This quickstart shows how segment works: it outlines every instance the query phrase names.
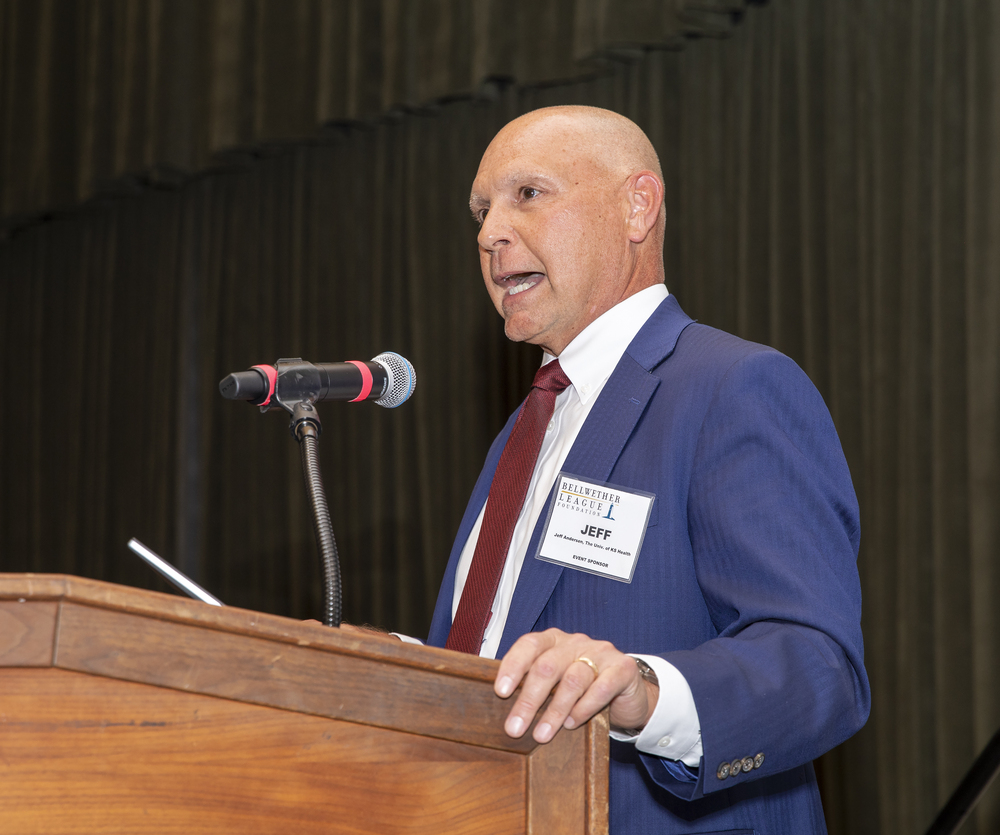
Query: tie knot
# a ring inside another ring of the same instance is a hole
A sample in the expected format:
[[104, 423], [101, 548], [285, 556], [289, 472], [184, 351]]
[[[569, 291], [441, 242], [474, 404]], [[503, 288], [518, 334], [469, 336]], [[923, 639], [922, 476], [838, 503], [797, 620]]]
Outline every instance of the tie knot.
[[533, 387], [557, 394], [561, 392], [571, 384], [571, 382], [561, 367], [558, 359], [540, 367], [536, 373], [533, 383]]

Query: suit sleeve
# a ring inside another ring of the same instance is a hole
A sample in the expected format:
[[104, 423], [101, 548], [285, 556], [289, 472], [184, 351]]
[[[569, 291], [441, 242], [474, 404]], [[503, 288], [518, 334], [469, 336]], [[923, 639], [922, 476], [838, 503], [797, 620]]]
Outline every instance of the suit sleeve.
[[[859, 512], [848, 468], [825, 403], [807, 377], [792, 361], [774, 351], [763, 351], [739, 358], [718, 380], [696, 442], [687, 504], [689, 533], [696, 575], [718, 636], [693, 649], [662, 654], [681, 672], [691, 687], [701, 724], [704, 758], [693, 783], [656, 757], [641, 755], [654, 781], [687, 800], [800, 766], [839, 744], [864, 724], [870, 707], [870, 691], [863, 663], [860, 586], [856, 564], [860, 532]], [[753, 761], [754, 767], [734, 775], [720, 764]]]

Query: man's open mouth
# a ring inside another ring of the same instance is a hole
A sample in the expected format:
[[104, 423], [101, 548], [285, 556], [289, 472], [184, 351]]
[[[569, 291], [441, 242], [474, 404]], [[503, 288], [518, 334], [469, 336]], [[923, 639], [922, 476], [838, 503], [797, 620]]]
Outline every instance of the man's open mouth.
[[523, 273], [509, 276], [503, 280], [507, 285], [506, 296], [512, 296], [530, 289], [540, 282], [542, 278], [541, 273]]

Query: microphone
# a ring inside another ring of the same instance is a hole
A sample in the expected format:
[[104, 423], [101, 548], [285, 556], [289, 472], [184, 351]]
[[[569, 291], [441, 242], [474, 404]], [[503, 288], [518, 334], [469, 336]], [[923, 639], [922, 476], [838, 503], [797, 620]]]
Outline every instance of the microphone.
[[223, 398], [234, 400], [247, 400], [256, 405], [264, 407], [271, 405], [272, 397], [280, 404], [299, 401], [344, 400], [352, 402], [372, 400], [378, 405], [388, 408], [395, 408], [407, 400], [415, 388], [415, 370], [409, 361], [394, 352], [384, 352], [368, 362], [354, 361], [335, 363], [312, 364], [298, 359], [279, 359], [275, 366], [257, 365], [246, 371], [231, 373], [218, 384]]

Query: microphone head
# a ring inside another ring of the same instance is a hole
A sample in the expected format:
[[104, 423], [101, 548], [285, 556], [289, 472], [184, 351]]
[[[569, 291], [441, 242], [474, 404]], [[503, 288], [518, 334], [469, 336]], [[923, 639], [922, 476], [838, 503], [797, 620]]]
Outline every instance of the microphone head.
[[385, 368], [388, 376], [385, 394], [373, 401], [378, 405], [388, 408], [395, 408], [407, 400], [414, 391], [416, 378], [415, 371], [411, 363], [400, 355], [393, 352], [384, 352], [371, 360]]

